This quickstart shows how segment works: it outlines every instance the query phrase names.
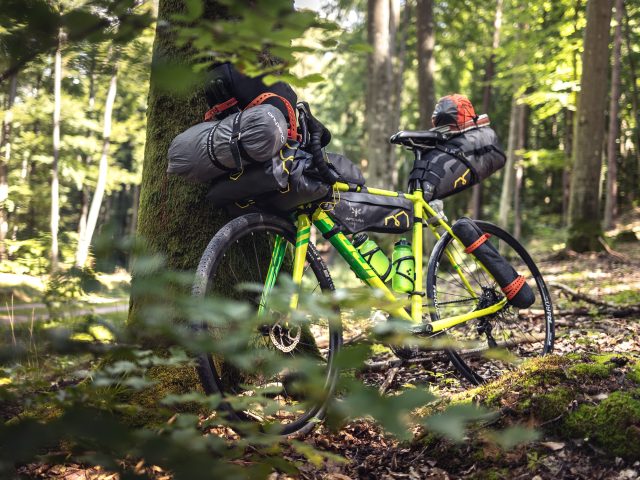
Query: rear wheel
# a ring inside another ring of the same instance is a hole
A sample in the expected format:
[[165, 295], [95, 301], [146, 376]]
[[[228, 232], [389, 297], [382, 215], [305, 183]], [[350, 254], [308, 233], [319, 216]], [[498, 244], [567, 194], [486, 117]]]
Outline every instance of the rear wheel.
[[[488, 239], [509, 262], [519, 274], [524, 276], [536, 297], [535, 303], [527, 309], [518, 309], [508, 304], [497, 313], [469, 321], [450, 328], [446, 332], [454, 341], [454, 346], [448, 350], [452, 363], [468, 381], [477, 384], [493, 379], [517, 365], [521, 359], [547, 354], [553, 349], [554, 337], [554, 321], [552, 301], [540, 271], [524, 247], [511, 235], [495, 225], [481, 221], [475, 222], [484, 232], [492, 236]], [[473, 255], [464, 253], [464, 246], [447, 233], [436, 244], [429, 261], [427, 277], [427, 296], [431, 320], [435, 321], [490, 306], [505, 298], [500, 287], [489, 273], [482, 268]], [[453, 257], [470, 285], [466, 286], [448, 256]]]
[[[219, 393], [223, 396], [222, 408], [232, 420], [257, 422], [262, 430], [285, 435], [308, 432], [324, 415], [327, 401], [334, 389], [337, 375], [335, 356], [342, 342], [342, 334], [339, 312], [329, 318], [308, 314], [302, 323], [290, 323], [286, 316], [277, 312], [278, 307], [267, 301], [264, 322], [258, 316], [245, 345], [251, 353], [251, 362], [236, 361], [231, 353], [227, 359], [221, 355], [200, 355], [197, 360], [197, 368], [205, 391], [210, 394]], [[239, 285], [247, 282], [264, 287], [274, 242], [284, 240], [284, 261], [275, 286], [290, 274], [295, 244], [295, 228], [290, 222], [275, 216], [259, 214], [249, 214], [233, 220], [219, 230], [209, 244], [200, 261], [192, 293], [199, 297], [214, 295], [248, 301], [256, 314], [261, 300], [261, 289], [238, 289]], [[315, 295], [334, 288], [330, 275], [313, 244], [309, 243], [300, 295], [302, 301], [306, 295]], [[232, 325], [227, 329], [217, 326], [211, 334], [221, 341], [235, 341], [239, 338]], [[319, 379], [314, 385], [314, 393], [309, 395], [307, 382], [311, 374]], [[262, 368], [261, 359], [273, 359], [275, 354], [278, 367], [274, 369], [273, 365]]]

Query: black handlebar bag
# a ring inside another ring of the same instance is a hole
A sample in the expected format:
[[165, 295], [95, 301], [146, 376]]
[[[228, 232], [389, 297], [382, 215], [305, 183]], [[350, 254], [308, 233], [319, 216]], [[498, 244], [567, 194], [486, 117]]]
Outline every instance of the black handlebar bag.
[[413, 203], [401, 194], [396, 197], [379, 196], [363, 192], [340, 192], [333, 200], [321, 205], [340, 226], [343, 231], [352, 234], [366, 231], [384, 233], [402, 233], [411, 229], [413, 225]]

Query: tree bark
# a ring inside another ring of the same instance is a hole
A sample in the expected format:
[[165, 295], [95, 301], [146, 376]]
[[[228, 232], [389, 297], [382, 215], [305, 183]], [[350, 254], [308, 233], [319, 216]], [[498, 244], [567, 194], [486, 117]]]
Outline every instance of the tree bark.
[[391, 187], [391, 177], [387, 169], [390, 147], [388, 139], [393, 132], [389, 132], [390, 121], [389, 108], [389, 100], [392, 96], [392, 68], [390, 24], [391, 18], [390, 0], [369, 0], [368, 7], [368, 24], [369, 42], [372, 47], [372, 52], [370, 56], [366, 112], [368, 169], [369, 181], [373, 186], [386, 187]]
[[[485, 66], [482, 111], [481, 113], [489, 114], [491, 104], [492, 88], [492, 84], [495, 72], [495, 56], [500, 44], [500, 40], [502, 21], [503, 0], [496, 0], [496, 7], [494, 21], [494, 26], [492, 42], [492, 49]], [[481, 182], [472, 188], [472, 218], [482, 218], [483, 192], [483, 186]]]
[[62, 47], [64, 39], [64, 31], [60, 29], [58, 37], [58, 45], [55, 54], [54, 81], [54, 100], [53, 123], [53, 156], [51, 186], [51, 203], [50, 226], [52, 239], [51, 242], [51, 273], [55, 272], [58, 268], [58, 256], [59, 252], [58, 241], [59, 215], [59, 181], [58, 174], [60, 147], [60, 123], [61, 101], [62, 52]]
[[434, 75], [435, 69], [435, 57], [434, 53], [435, 41], [434, 0], [417, 0], [417, 11], [416, 15], [417, 29], [418, 85], [419, 121], [419, 128], [425, 130], [432, 127], [431, 118], [436, 104]]
[[97, 222], [106, 186], [108, 173], [108, 156], [109, 152], [112, 123], [112, 115], [113, 107], [117, 90], [117, 67], [115, 67], [111, 77], [105, 105], [103, 129], [103, 142], [99, 166], [99, 172], [95, 191], [91, 203], [87, 219], [85, 235], [81, 240], [78, 245], [76, 260], [76, 266], [82, 269], [85, 265], [87, 260], [92, 239]]
[[9, 165], [11, 154], [11, 133], [13, 118], [13, 112], [12, 108], [15, 100], [17, 89], [17, 73], [11, 77], [9, 84], [9, 90], [6, 97], [5, 106], [5, 113], [2, 125], [0, 144], [0, 261], [6, 259], [6, 247], [5, 242], [8, 231], [8, 211], [7, 207], [9, 184], [8, 185]]
[[515, 184], [516, 152], [518, 149], [518, 142], [519, 122], [521, 117], [520, 113], [522, 106], [518, 104], [518, 97], [514, 96], [512, 102], [510, 113], [509, 132], [506, 163], [504, 168], [503, 181], [500, 203], [498, 224], [503, 228], [508, 230], [510, 226], [510, 216]]
[[[181, 177], [167, 175], [167, 152], [172, 139], [187, 128], [201, 121], [207, 108], [204, 96], [198, 90], [185, 96], [159, 89], [156, 70], [151, 71], [147, 121], [147, 131], [137, 224], [137, 232], [150, 254], [159, 254], [165, 257], [166, 269], [182, 271], [195, 269], [206, 246], [213, 235], [228, 219], [221, 210], [214, 209], [204, 199], [208, 186], [188, 183]], [[184, 3], [180, 0], [160, 0], [158, 25], [154, 42], [152, 62], [170, 61], [185, 64], [190, 63], [190, 51], [175, 45], [175, 34], [162, 25], [175, 14], [184, 11]], [[149, 299], [132, 295], [129, 323], [135, 325], [140, 317], [139, 313]], [[220, 7], [210, 0], [205, 3], [205, 18], [212, 20], [220, 17]], [[134, 272], [133, 283], [144, 282], [143, 272]]]
[[621, 91], [621, 55], [622, 33], [623, 11], [623, 0], [616, 0], [615, 7], [615, 14], [616, 26], [614, 35], [613, 58], [611, 77], [611, 87], [609, 111], [609, 123], [607, 145], [607, 178], [605, 204], [603, 227], [605, 230], [611, 228], [617, 216], [618, 211], [617, 204], [617, 186], [618, 182], [617, 177], [617, 160], [619, 148], [617, 142], [619, 135], [619, 106]]
[[[639, 177], [635, 177], [640, 180], [640, 104], [640, 95], [638, 90], [636, 68], [633, 52], [628, 12], [625, 12], [625, 40], [627, 55], [627, 59], [629, 67], [629, 79], [631, 86], [631, 94], [632, 115], [634, 119], [634, 151], [637, 163], [636, 172]], [[633, 197], [638, 198], [640, 195], [640, 181], [633, 182], [636, 186]]]
[[570, 191], [568, 248], [579, 252], [602, 249], [598, 238], [601, 234], [599, 196], [595, 194], [599, 189], [604, 132], [608, 64], [609, 60], [608, 49], [612, 8], [612, 0], [589, 0], [587, 7], [587, 23], [584, 36], [584, 46], [582, 66], [581, 87], [578, 103], [577, 122], [573, 150], [573, 167]]
[[[393, 76], [393, 104], [392, 111], [391, 132], [394, 133], [399, 129], [402, 110], [402, 94], [404, 86], [404, 75], [406, 60], [406, 48], [408, 32], [411, 20], [411, 2], [405, 2], [401, 22], [397, 22], [399, 26], [397, 34], [398, 38], [398, 48], [394, 55], [395, 65]], [[391, 182], [392, 188], [403, 188], [400, 184], [400, 173], [401, 167], [397, 162], [397, 156], [398, 148], [390, 146], [389, 166], [392, 177]], [[391, 0], [393, 5], [396, 0]], [[395, 18], [394, 14], [391, 18]]]

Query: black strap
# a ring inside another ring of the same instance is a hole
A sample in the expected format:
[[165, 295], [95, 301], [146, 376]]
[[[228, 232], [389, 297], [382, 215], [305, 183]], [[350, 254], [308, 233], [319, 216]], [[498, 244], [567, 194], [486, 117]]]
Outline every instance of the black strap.
[[236, 167], [235, 172], [241, 172], [243, 168], [242, 165], [242, 153], [240, 149], [239, 142], [241, 134], [240, 129], [240, 123], [243, 112], [242, 111], [234, 116], [232, 127], [232, 132], [229, 141], [230, 148]]
[[325, 233], [323, 233], [323, 237], [328, 240], [332, 237], [341, 232], [341, 227], [336, 224], [332, 229]]
[[231, 172], [235, 170], [226, 166], [219, 161], [215, 154], [214, 143], [214, 136], [220, 122], [215, 122], [215, 125], [211, 129], [208, 135], [207, 142], [207, 153], [210, 160], [213, 165], [221, 170]]
[[462, 162], [471, 172], [474, 177], [472, 183], [476, 183], [479, 177], [476, 169], [471, 163], [462, 150], [457, 150], [451, 149], [443, 145], [436, 145], [436, 149], [437, 149], [450, 155], [453, 156]]

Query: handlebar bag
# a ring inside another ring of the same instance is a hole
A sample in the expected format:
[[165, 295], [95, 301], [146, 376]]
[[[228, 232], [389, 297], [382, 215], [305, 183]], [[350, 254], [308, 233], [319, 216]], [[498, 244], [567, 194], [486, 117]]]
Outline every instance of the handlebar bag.
[[325, 202], [322, 206], [335, 219], [345, 232], [353, 234], [365, 231], [384, 233], [402, 233], [411, 229], [413, 225], [413, 203], [401, 194], [396, 197], [390, 197], [375, 195], [363, 192], [340, 192], [333, 200]]
[[284, 116], [275, 106], [263, 104], [227, 117], [220, 121], [206, 122], [195, 125], [178, 135], [171, 143], [168, 154], [169, 158], [167, 173], [180, 175], [193, 182], [205, 183], [229, 173], [239, 174], [246, 166], [267, 162], [277, 155], [287, 140], [287, 124]]
[[471, 129], [453, 137], [443, 143], [439, 143], [433, 148], [425, 152], [420, 159], [415, 162], [409, 180], [420, 180], [426, 200], [441, 199], [467, 189], [485, 179], [505, 166], [506, 157], [501, 149], [497, 135], [488, 125]]
[[473, 254], [486, 268], [501, 288], [510, 304], [518, 308], [529, 308], [535, 301], [535, 296], [533, 291], [526, 281], [525, 276], [519, 275], [516, 271], [491, 243], [487, 241], [490, 235], [483, 232], [472, 219], [462, 217], [451, 227], [454, 233], [466, 247], [465, 252]]

